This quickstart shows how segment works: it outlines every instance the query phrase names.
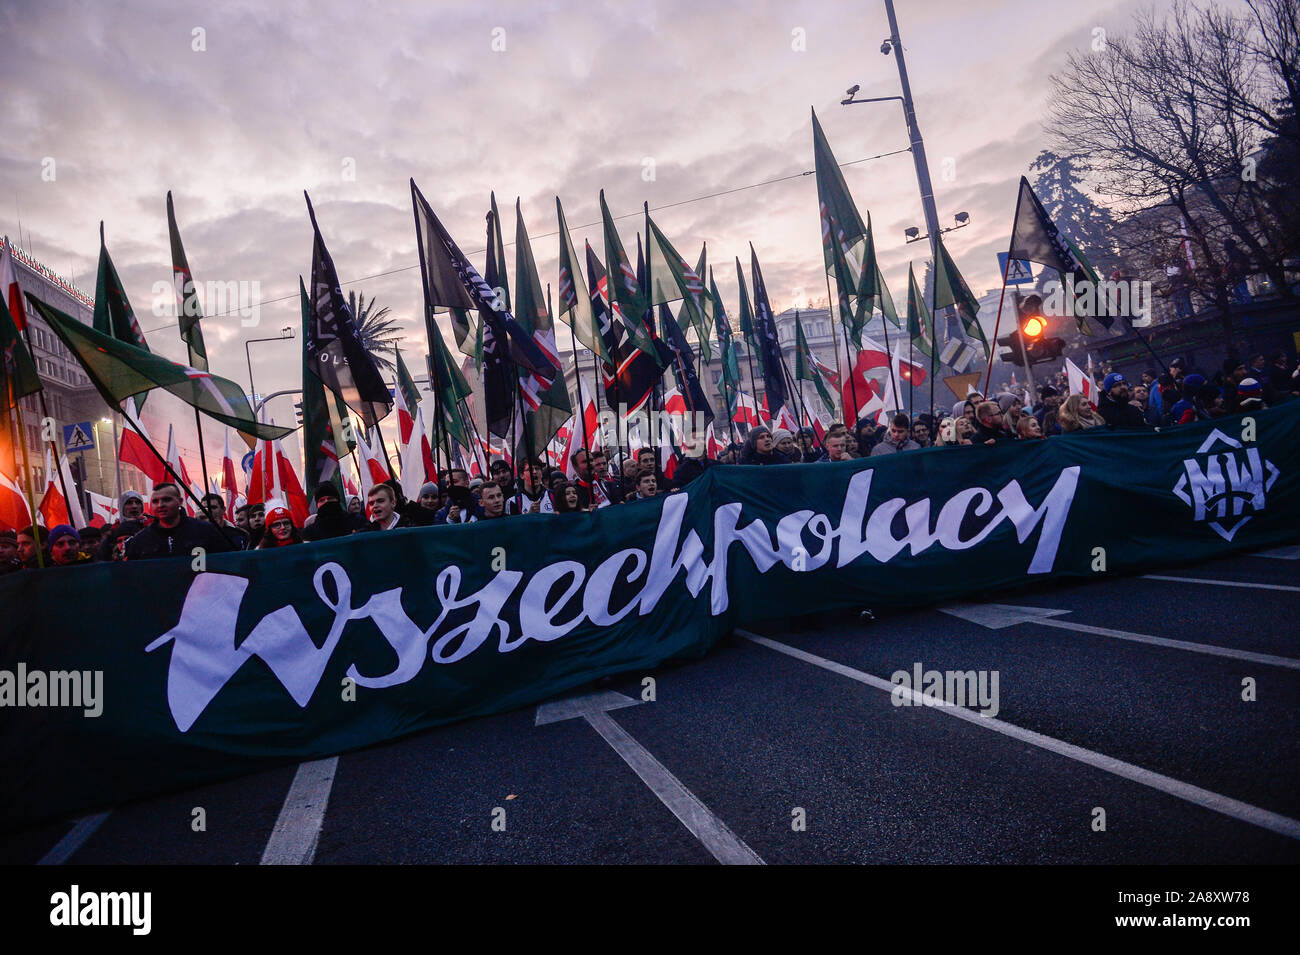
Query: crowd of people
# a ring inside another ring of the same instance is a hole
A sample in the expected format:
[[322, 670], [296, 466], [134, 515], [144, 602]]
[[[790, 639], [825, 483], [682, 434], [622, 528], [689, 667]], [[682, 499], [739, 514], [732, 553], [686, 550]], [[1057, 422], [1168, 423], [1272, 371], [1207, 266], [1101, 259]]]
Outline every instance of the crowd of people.
[[531, 458], [516, 471], [506, 461], [494, 460], [485, 479], [453, 467], [422, 486], [415, 500], [407, 500], [395, 479], [372, 486], [364, 498], [344, 495], [333, 482], [315, 488], [311, 512], [300, 527], [282, 500], [239, 506], [228, 521], [226, 500], [218, 493], [205, 495], [196, 517], [188, 514], [183, 490], [171, 482], [154, 485], [148, 503], [138, 491], [126, 491], [119, 500], [120, 521], [103, 527], [33, 526], [0, 532], [0, 574], [105, 561], [194, 556], [196, 552], [281, 548], [350, 535], [420, 526], [473, 523], [532, 513], [580, 513], [615, 504], [634, 504], [683, 489], [708, 468], [720, 464], [755, 466], [834, 462], [941, 446], [988, 445], [1041, 440], [1088, 429], [1159, 430], [1233, 413], [1257, 410], [1300, 397], [1300, 369], [1281, 352], [1243, 360], [1232, 356], [1209, 374], [1176, 358], [1165, 372], [1149, 367], [1135, 383], [1116, 371], [1105, 374], [1095, 406], [1083, 394], [1066, 394], [1063, 373], [1040, 386], [1036, 397], [1004, 387], [988, 397], [974, 392], [946, 413], [893, 414], [884, 425], [864, 418], [853, 427], [835, 423], [820, 436], [812, 429], [753, 428], [711, 460], [701, 446], [676, 461], [670, 477], [659, 468], [659, 451], [647, 446], [628, 454], [582, 449], [572, 455], [572, 478], [562, 469]]

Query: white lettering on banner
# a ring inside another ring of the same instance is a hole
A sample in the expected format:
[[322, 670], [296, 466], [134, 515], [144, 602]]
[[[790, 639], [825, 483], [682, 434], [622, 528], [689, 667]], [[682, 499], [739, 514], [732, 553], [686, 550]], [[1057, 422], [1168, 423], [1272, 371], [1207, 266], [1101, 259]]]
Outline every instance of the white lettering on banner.
[[[497, 653], [509, 653], [531, 640], [559, 640], [587, 621], [596, 626], [613, 626], [634, 610], [648, 616], [681, 573], [691, 598], [698, 598], [710, 580], [710, 614], [717, 616], [728, 609], [727, 564], [733, 543], [740, 543], [761, 574], [780, 563], [792, 569], [801, 559], [806, 573], [830, 565], [838, 541], [837, 567], [845, 567], [866, 552], [883, 564], [908, 548], [915, 557], [936, 543], [948, 550], [966, 550], [983, 540], [1005, 521], [1011, 522], [1022, 545], [1037, 528], [1040, 535], [1027, 571], [1032, 574], [1050, 573], [1077, 487], [1080, 467], [1064, 468], [1037, 509], [1031, 506], [1014, 479], [995, 494], [981, 487], [961, 490], [940, 507], [933, 527], [929, 497], [908, 505], [902, 497], [884, 501], [867, 514], [873, 471], [859, 471], [849, 482], [837, 527], [829, 516], [806, 509], [787, 514], [777, 522], [775, 538], [761, 519], [739, 527], [742, 503], [726, 503], [714, 510], [712, 561], [695, 530], [681, 531], [690, 495], [684, 492], [666, 497], [650, 553], [632, 547], [616, 551], [590, 571], [577, 561], [563, 560], [540, 567], [525, 584], [522, 571], [499, 570], [480, 590], [461, 596], [462, 572], [456, 564], [442, 568], [433, 586], [441, 609], [433, 623], [423, 630], [403, 610], [400, 587], [373, 595], [361, 607], [352, 607], [351, 581], [344, 567], [331, 561], [315, 569], [312, 582], [318, 598], [335, 616], [319, 647], [292, 606], [284, 606], [263, 617], [244, 641], [236, 646], [236, 624], [249, 579], [212, 572], [198, 574], [187, 592], [179, 623], [145, 647], [148, 653], [174, 641], [168, 676], [168, 703], [179, 730], [187, 732], [218, 693], [251, 656], [265, 662], [299, 707], [306, 708], [349, 621], [370, 620], [396, 654], [397, 663], [389, 673], [366, 676], [350, 664], [346, 676], [366, 688], [386, 688], [413, 680], [429, 658], [436, 664], [456, 664], [496, 636]], [[632, 584], [645, 575], [641, 591], [618, 609], [609, 604], [616, 582]], [[521, 586], [518, 634], [500, 614]], [[960, 536], [963, 519], [986, 517], [988, 522], [968, 539]], [[438, 635], [450, 613], [471, 610], [472, 618]], [[814, 554], [802, 543], [805, 530], [822, 544]], [[894, 537], [893, 524], [901, 512], [906, 529], [903, 537]], [[572, 617], [561, 619], [569, 605], [577, 605]], [[990, 515], [995, 500], [1002, 508]], [[557, 584], [564, 592], [552, 599]]]

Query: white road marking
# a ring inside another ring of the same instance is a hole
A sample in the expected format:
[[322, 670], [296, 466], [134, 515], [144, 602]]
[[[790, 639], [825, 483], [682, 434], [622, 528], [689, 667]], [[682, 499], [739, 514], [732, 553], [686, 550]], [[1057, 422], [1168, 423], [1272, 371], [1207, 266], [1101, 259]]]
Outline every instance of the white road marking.
[[999, 629], [1022, 623], [1030, 623], [1075, 632], [1093, 634], [1112, 638], [1255, 663], [1292, 669], [1300, 669], [1300, 659], [1290, 658], [1221, 646], [1177, 640], [1150, 635], [1092, 626], [1063, 620], [1049, 619], [1048, 615], [1067, 613], [1039, 608], [997, 604], [967, 605], [960, 604], [938, 609], [944, 613], [974, 622], [991, 629]]
[[1172, 778], [1108, 756], [992, 718], [981, 716], [978, 712], [943, 701], [924, 701], [921, 693], [822, 657], [738, 628], [735, 633], [770, 649], [891, 694], [897, 692], [909, 694], [915, 706], [931, 702], [934, 709], [978, 726], [1090, 766], [1205, 808], [1293, 839], [1300, 839], [1300, 821]]
[[1290, 545], [1259, 552], [1249, 554], [1246, 556], [1293, 560], [1300, 560], [1300, 545]]
[[580, 716], [588, 722], [653, 792], [657, 797], [720, 863], [736, 865], [764, 865], [763, 860], [647, 750], [614, 721], [607, 710], [636, 705], [640, 702], [615, 692], [604, 692], [543, 704], [536, 710], [535, 725], [544, 725]]
[[1300, 592], [1300, 586], [1296, 586], [1238, 581], [1158, 575], [1143, 575], [1143, 579], [1200, 584], [1206, 585], [1292, 592]]
[[300, 764], [260, 861], [261, 865], [311, 865], [314, 859], [338, 763], [338, 756]]
[[38, 865], [63, 865], [94, 834], [111, 812], [107, 811], [79, 819], [67, 834], [39, 860]]

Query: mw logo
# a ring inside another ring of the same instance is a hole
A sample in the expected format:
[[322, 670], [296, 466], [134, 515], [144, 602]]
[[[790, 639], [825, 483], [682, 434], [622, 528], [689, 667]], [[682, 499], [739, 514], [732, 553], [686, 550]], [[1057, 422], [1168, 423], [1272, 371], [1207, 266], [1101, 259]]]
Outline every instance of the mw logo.
[[1266, 506], [1266, 495], [1281, 473], [1272, 462], [1262, 458], [1257, 447], [1246, 448], [1238, 441], [1215, 429], [1200, 446], [1195, 456], [1182, 461], [1184, 470], [1172, 492], [1193, 509], [1193, 520], [1207, 522], [1209, 527], [1226, 540], [1231, 541], [1239, 529]]

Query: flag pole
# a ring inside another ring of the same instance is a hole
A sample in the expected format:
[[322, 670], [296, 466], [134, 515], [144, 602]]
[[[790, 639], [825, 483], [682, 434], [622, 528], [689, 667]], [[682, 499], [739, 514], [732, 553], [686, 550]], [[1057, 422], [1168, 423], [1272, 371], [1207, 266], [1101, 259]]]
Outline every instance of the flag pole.
[[19, 438], [24, 476], [23, 485], [27, 491], [29, 511], [29, 517], [36, 541], [37, 567], [44, 568], [41, 534], [37, 524], [37, 507], [35, 501], [28, 455], [25, 437], [25, 428], [21, 406], [12, 394], [12, 380], [10, 376], [6, 375], [10, 392], [10, 400], [17, 414]]
[[[59, 452], [55, 438], [51, 437], [49, 441], [49, 445], [52, 452], [55, 468], [63, 494], [69, 508], [69, 520], [71, 520], [71, 511], [70, 506], [71, 498], [63, 472], [62, 459]], [[40, 403], [42, 418], [42, 427], [46, 421], [54, 421], [49, 414], [44, 394], [44, 385], [36, 392]], [[24, 323], [23, 334], [30, 355], [34, 350], [31, 341], [29, 324]], [[79, 495], [78, 502], [82, 503]], [[33, 523], [35, 518], [33, 513]]]
[[[930, 315], [931, 346], [930, 365], [930, 387], [928, 412], [932, 422], [934, 417], [934, 396], [938, 345], [937, 322], [936, 316], [937, 312], [937, 294], [938, 262], [937, 257], [932, 261], [932, 295]], [[915, 419], [911, 424], [915, 426]]]

